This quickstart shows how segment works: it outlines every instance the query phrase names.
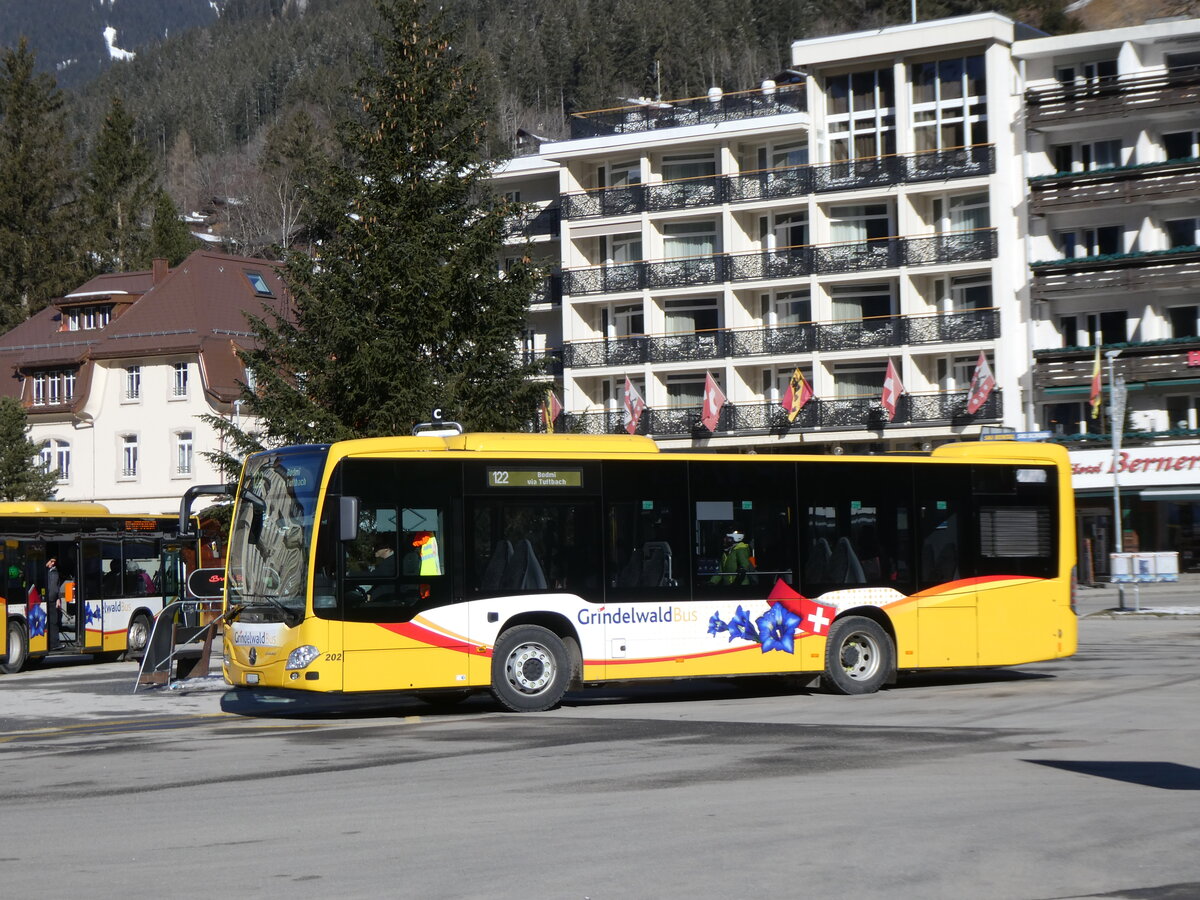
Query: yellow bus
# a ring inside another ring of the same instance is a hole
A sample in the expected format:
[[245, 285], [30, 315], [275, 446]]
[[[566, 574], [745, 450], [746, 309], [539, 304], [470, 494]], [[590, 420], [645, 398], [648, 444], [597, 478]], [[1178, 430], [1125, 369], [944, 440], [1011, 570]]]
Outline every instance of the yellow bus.
[[102, 659], [115, 659], [128, 651], [139, 652], [145, 647], [154, 618], [169, 600], [179, 596], [180, 558], [191, 554], [194, 565], [195, 539], [189, 546], [179, 540], [177, 517], [112, 513], [103, 505], [94, 503], [52, 501], [44, 502], [0, 502], [0, 581], [6, 613], [6, 640], [0, 669], [11, 675], [48, 656], [90, 654]]
[[369, 439], [277, 449], [249, 457], [239, 483], [228, 554], [224, 672], [232, 686], [328, 692], [410, 691], [437, 703], [488, 690], [510, 711], [537, 711], [554, 707], [569, 688], [609, 682], [750, 675], [813, 675], [834, 693], [868, 693], [894, 681], [897, 672], [945, 667], [1004, 666], [1069, 656], [1075, 651], [1073, 504], [1067, 453], [1054, 445], [1008, 442], [949, 444], [927, 455], [863, 457], [663, 453], [642, 437], [467, 433]]

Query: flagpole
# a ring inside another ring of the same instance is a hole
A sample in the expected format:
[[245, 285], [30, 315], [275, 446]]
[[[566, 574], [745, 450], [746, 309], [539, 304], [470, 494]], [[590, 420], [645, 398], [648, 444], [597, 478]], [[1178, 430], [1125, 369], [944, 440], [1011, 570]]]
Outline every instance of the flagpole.
[[[1110, 402], [1110, 427], [1112, 447], [1113, 509], [1115, 528], [1115, 553], [1123, 554], [1123, 531], [1121, 517], [1121, 505], [1119, 479], [1119, 463], [1124, 421], [1124, 403], [1120, 402], [1118, 411], [1117, 385], [1115, 378], [1115, 359], [1122, 352], [1118, 349], [1104, 351], [1108, 362], [1108, 371]], [[1118, 582], [1119, 608], [1125, 609], [1125, 594], [1123, 584]]]

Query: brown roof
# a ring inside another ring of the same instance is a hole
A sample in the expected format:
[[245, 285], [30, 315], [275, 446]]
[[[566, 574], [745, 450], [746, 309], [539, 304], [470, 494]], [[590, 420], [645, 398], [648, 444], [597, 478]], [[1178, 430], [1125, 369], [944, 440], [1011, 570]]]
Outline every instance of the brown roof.
[[[288, 296], [272, 262], [198, 249], [174, 269], [159, 268], [157, 284], [152, 271], [97, 276], [0, 337], [0, 373], [12, 373], [12, 378], [0, 376], [0, 396], [21, 396], [20, 373], [40, 368], [78, 366], [85, 371], [95, 359], [129, 358], [151, 360], [157, 356], [199, 353], [205, 390], [215, 399], [228, 402], [237, 398], [244, 369], [235, 351], [253, 344], [244, 313], [262, 316], [264, 303], [272, 310], [282, 311]], [[62, 331], [63, 309], [78, 305], [89, 298], [121, 304], [132, 301], [101, 330]], [[247, 273], [257, 273], [271, 291], [271, 296], [257, 293]], [[82, 404], [87, 395], [81, 389], [76, 392], [76, 404]]]

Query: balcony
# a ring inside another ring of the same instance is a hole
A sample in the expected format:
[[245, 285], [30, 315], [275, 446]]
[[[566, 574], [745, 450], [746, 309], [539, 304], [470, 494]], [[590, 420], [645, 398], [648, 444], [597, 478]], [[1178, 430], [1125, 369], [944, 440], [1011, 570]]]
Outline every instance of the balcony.
[[1164, 74], [1104, 78], [1082, 84], [1060, 84], [1045, 88], [1027, 90], [1026, 95], [1026, 109], [1029, 127], [1036, 130], [1051, 127], [1074, 125], [1091, 118], [1114, 117], [1131, 118], [1165, 110], [1193, 107], [1200, 101], [1200, 67], [1172, 69]]
[[1190, 159], [1077, 173], [1067, 173], [1030, 179], [1031, 211], [1037, 215], [1085, 210], [1104, 205], [1174, 201], [1191, 201], [1200, 195], [1200, 159]]
[[542, 367], [539, 375], [543, 377], [561, 377], [563, 370], [563, 352], [559, 350], [552, 350], [548, 349], [540, 350], [525, 349], [521, 351], [520, 358], [521, 364], [527, 366], [541, 363]]
[[[1105, 344], [1101, 351], [1120, 349], [1122, 354], [1113, 361], [1113, 373], [1124, 377], [1128, 384], [1163, 385], [1182, 382], [1200, 383], [1200, 337], [1185, 337], [1153, 341]], [[1091, 386], [1095, 356], [1095, 346], [1034, 350], [1033, 384], [1034, 390], [1056, 392], [1086, 392]], [[1103, 359], [1104, 383], [1108, 383], [1108, 361]]]
[[677, 209], [804, 196], [815, 193], [883, 187], [899, 184], [987, 175], [995, 172], [995, 151], [990, 144], [898, 156], [874, 157], [829, 164], [777, 168], [724, 176], [713, 175], [667, 182], [607, 188], [563, 194], [561, 198], [562, 217], [568, 219], [617, 216]]
[[798, 246], [765, 251], [753, 251], [570, 269], [563, 272], [563, 293], [574, 296], [800, 277], [816, 274], [834, 274], [875, 271], [892, 268], [990, 260], [996, 256], [996, 233], [993, 228], [910, 238], [895, 237], [833, 244]]
[[555, 273], [542, 278], [539, 286], [530, 300], [530, 305], [537, 305], [546, 304], [552, 306], [560, 306], [562, 297], [562, 275]]
[[[1002, 410], [1000, 392], [996, 390], [973, 416], [966, 413], [968, 391], [937, 392], [924, 394], [905, 394], [900, 397], [895, 419], [889, 424], [878, 396], [809, 400], [794, 422], [788, 422], [786, 411], [777, 403], [728, 403], [721, 409], [715, 435], [785, 434], [790, 431], [825, 431], [831, 439], [847, 431], [879, 431], [900, 426], [949, 427], [1000, 419]], [[701, 406], [646, 408], [635, 433], [661, 438], [682, 437], [707, 437], [711, 434], [700, 422]], [[559, 430], [563, 433], [590, 434], [625, 434], [624, 410], [616, 409], [564, 414]]]
[[1191, 246], [1162, 251], [1144, 252], [1037, 262], [1031, 264], [1034, 278], [1031, 293], [1032, 299], [1050, 301], [1088, 294], [1109, 295], [1164, 290], [1192, 290], [1200, 279], [1200, 247]]
[[648, 101], [635, 105], [573, 114], [569, 122], [570, 139], [579, 139], [744, 120], [761, 117], [805, 112], [807, 108], [807, 87], [803, 83], [671, 101]]
[[768, 328], [713, 330], [665, 335], [639, 335], [607, 340], [575, 341], [567, 343], [563, 351], [563, 363], [566, 368], [619, 367], [645, 364], [810, 353], [816, 350], [833, 352], [943, 343], [973, 343], [999, 339], [999, 312], [995, 308], [942, 314], [882, 317], [823, 323], [806, 323]]
[[560, 232], [560, 208], [556, 206], [550, 206], [536, 207], [531, 205], [528, 209], [505, 222], [505, 237], [512, 237], [519, 236], [527, 238], [542, 236], [548, 236], [557, 237]]

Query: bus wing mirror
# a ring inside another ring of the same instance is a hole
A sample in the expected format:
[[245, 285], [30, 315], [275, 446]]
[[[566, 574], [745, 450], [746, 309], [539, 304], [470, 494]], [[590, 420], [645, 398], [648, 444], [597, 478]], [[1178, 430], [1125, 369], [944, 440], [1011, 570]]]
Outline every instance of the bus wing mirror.
[[341, 496], [339, 500], [339, 537], [342, 542], [355, 541], [358, 536], [359, 512], [359, 498], [351, 496]]

